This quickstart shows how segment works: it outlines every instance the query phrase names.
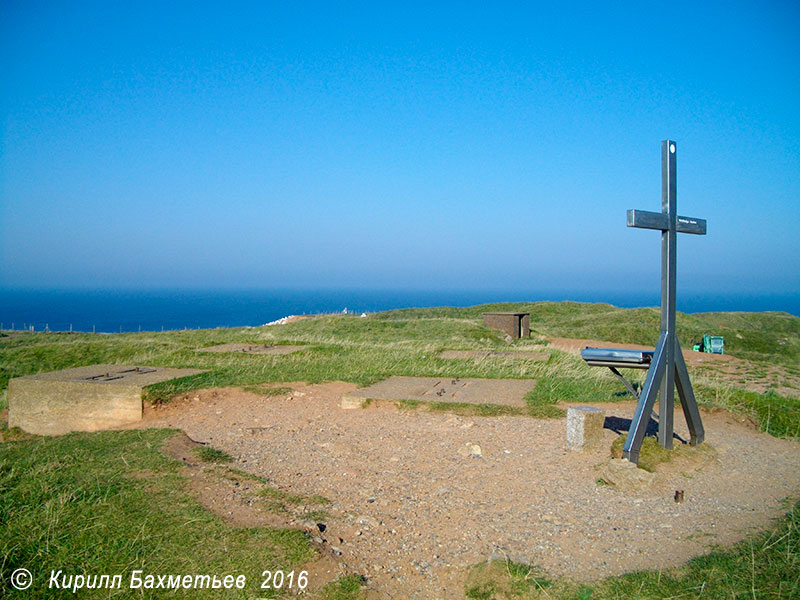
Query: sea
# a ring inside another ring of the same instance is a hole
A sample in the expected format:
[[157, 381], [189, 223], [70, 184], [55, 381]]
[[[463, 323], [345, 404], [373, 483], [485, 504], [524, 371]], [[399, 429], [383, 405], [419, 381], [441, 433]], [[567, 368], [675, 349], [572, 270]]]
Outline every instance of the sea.
[[[556, 290], [400, 290], [374, 289], [162, 289], [141, 290], [127, 289], [0, 289], [0, 330], [66, 331], [108, 333], [259, 326], [287, 316], [345, 312], [359, 314], [401, 308], [447, 306], [462, 307], [495, 302], [570, 301], [585, 302], [604, 302], [620, 307], [659, 306], [660, 294]], [[737, 311], [754, 312], [781, 311], [800, 316], [800, 294], [768, 295], [695, 295], [681, 294], [677, 310], [687, 313]]]

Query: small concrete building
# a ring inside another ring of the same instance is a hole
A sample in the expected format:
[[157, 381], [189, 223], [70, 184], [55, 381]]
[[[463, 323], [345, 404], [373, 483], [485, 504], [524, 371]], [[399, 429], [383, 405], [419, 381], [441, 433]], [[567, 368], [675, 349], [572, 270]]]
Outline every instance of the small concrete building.
[[483, 320], [485, 325], [490, 328], [502, 330], [514, 339], [528, 337], [530, 334], [530, 313], [500, 312], [483, 313]]

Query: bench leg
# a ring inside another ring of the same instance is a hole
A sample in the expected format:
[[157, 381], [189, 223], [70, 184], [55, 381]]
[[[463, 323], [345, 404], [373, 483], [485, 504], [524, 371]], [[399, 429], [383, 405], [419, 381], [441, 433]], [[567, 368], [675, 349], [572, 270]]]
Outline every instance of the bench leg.
[[639, 395], [633, 386], [621, 374], [615, 367], [610, 366], [608, 367], [611, 371], [625, 386], [630, 393], [638, 400]]

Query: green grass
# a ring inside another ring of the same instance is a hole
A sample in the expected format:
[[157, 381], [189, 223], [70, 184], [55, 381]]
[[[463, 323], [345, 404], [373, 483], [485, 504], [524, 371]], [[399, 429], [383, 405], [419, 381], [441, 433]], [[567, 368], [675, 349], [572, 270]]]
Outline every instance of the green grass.
[[301, 504], [306, 501], [306, 497], [301, 495], [293, 494], [273, 488], [264, 488], [259, 493], [265, 500], [264, 504], [275, 512], [288, 512], [288, 506], [297, 505]]
[[[499, 311], [530, 312], [532, 328], [536, 333], [551, 336], [606, 340], [632, 344], [655, 345], [659, 333], [660, 309], [655, 307], [650, 308], [624, 309], [601, 303], [549, 302], [530, 303], [496, 303], [463, 308], [442, 307], [427, 309], [408, 309], [388, 312], [375, 316], [386, 320], [444, 318], [479, 321], [483, 312]], [[678, 313], [678, 336], [685, 347], [706, 333], [725, 336], [725, 350], [741, 358], [765, 359], [795, 366], [800, 363], [800, 318], [783, 312], [764, 312], [760, 313], [706, 313], [692, 314]]]
[[[649, 472], [654, 472], [659, 464], [668, 462], [672, 459], [674, 451], [667, 450], [659, 444], [655, 437], [647, 436], [643, 441], [640, 450], [639, 459], [637, 464], [639, 468]], [[622, 458], [623, 454], [623, 446], [627, 436], [621, 435], [613, 443], [611, 449], [611, 456], [614, 458]]]
[[430, 410], [434, 412], [450, 412], [465, 416], [475, 416], [488, 417], [508, 415], [517, 415], [524, 414], [524, 410], [516, 407], [492, 404], [478, 404], [451, 402], [430, 402], [428, 405]]
[[729, 385], [712, 386], [702, 385], [695, 385], [695, 392], [705, 406], [725, 409], [735, 413], [749, 417], [756, 423], [761, 431], [779, 437], [794, 439], [800, 439], [800, 401], [796, 398], [788, 398], [769, 391], [761, 394]]
[[[716, 451], [708, 441], [696, 446], [675, 442], [673, 450], [668, 450], [661, 446], [655, 437], [647, 436], [643, 440], [639, 455], [638, 467], [649, 472], [655, 472], [659, 465], [677, 460], [682, 460], [684, 464], [688, 464], [699, 468], [711, 462], [717, 455]], [[623, 446], [627, 436], [621, 435], [613, 443], [611, 447], [611, 457], [619, 459], [623, 457]]]
[[223, 451], [209, 446], [200, 446], [194, 450], [201, 461], [212, 463], [226, 463], [233, 462], [233, 458], [230, 455]]
[[536, 583], [535, 571], [521, 565], [497, 563], [476, 565], [469, 574], [464, 591], [468, 598], [487, 600], [509, 598], [524, 600], [544, 599], [585, 600], [619, 600], [631, 598], [657, 600], [686, 598], [787, 600], [800, 597], [800, 503], [796, 503], [772, 531], [756, 535], [726, 550], [719, 550], [691, 560], [681, 567], [664, 571], [637, 572], [592, 583], [579, 583], [566, 579]]
[[267, 387], [263, 385], [246, 385], [242, 388], [266, 397], [273, 397], [282, 396], [290, 394], [293, 390], [291, 387], [282, 386], [276, 387]]
[[[545, 347], [549, 361], [510, 361], [502, 357], [450, 360], [437, 358], [444, 349], [469, 350], [522, 349], [536, 347], [544, 335], [603, 339], [653, 345], [659, 329], [659, 314], [655, 308], [621, 309], [604, 304], [538, 302], [492, 304], [463, 308], [405, 309], [376, 314], [364, 319], [352, 316], [334, 315], [302, 320], [275, 327], [201, 330], [95, 336], [90, 334], [42, 333], [4, 340], [0, 345], [0, 395], [10, 377], [94, 363], [139, 364], [205, 369], [204, 373], [151, 386], [144, 391], [147, 400], [165, 402], [175, 395], [209, 387], [236, 386], [268, 396], [290, 393], [290, 388], [275, 383], [291, 381], [315, 382], [341, 380], [368, 385], [392, 375], [537, 379], [536, 389], [526, 397], [527, 415], [542, 418], [563, 416], [558, 403], [612, 402], [631, 398], [607, 370], [589, 368], [578, 357]], [[678, 316], [679, 330], [685, 345], [705, 332], [725, 334], [727, 352], [748, 361], [751, 377], [765, 374], [769, 365], [776, 363], [789, 373], [800, 373], [800, 319], [784, 313], [710, 313]], [[714, 380], [705, 366], [694, 384], [700, 405], [723, 408], [753, 418], [762, 430], [781, 437], [800, 438], [800, 399], [771, 393], [760, 394]], [[481, 313], [501, 310], [530, 311], [534, 338], [505, 344], [500, 333], [482, 326]], [[288, 356], [197, 353], [196, 348], [231, 342], [304, 345], [308, 348]], [[463, 413], [488, 414], [492, 411], [453, 407]], [[640, 385], [643, 373], [626, 373]]]
[[337, 580], [326, 585], [320, 595], [320, 600], [358, 600], [363, 597], [362, 588], [364, 584], [364, 580], [361, 576], [355, 575], [349, 575], [341, 577]]
[[[248, 503], [255, 501], [271, 512], [280, 515], [292, 514], [308, 521], [313, 520], [323, 520], [328, 516], [322, 508], [330, 504], [330, 500], [318, 494], [306, 495], [293, 494], [273, 487], [267, 478], [246, 472], [224, 464], [220, 464], [228, 461], [212, 460], [214, 467], [211, 471], [218, 476], [233, 482], [239, 482], [246, 481], [251, 482], [250, 490], [244, 501]], [[221, 453], [229, 458], [226, 453]]]
[[[523, 349], [536, 346], [542, 335], [607, 339], [619, 342], [653, 344], [658, 333], [659, 314], [656, 309], [620, 309], [606, 304], [540, 303], [493, 304], [464, 308], [406, 309], [377, 314], [365, 319], [339, 314], [308, 319], [274, 327], [201, 330], [95, 336], [90, 334], [42, 333], [4, 340], [0, 345], [0, 391], [4, 390], [10, 377], [94, 363], [139, 364], [206, 369], [205, 373], [148, 387], [145, 394], [150, 401], [163, 402], [180, 393], [208, 387], [236, 386], [267, 395], [288, 393], [286, 386], [276, 387], [277, 382], [344, 380], [366, 386], [392, 375], [538, 379], [537, 388], [526, 399], [532, 417], [561, 416], [556, 403], [610, 402], [627, 399], [624, 390], [607, 370], [587, 368], [578, 357], [547, 348], [548, 362], [512, 361], [500, 357], [454, 360], [438, 359], [438, 354], [444, 349], [469, 350]], [[679, 332], [685, 344], [706, 332], [725, 334], [727, 352], [749, 361], [753, 373], [764, 372], [768, 364], [777, 363], [790, 372], [800, 372], [800, 319], [784, 313], [713, 313], [678, 316]], [[706, 379], [696, 388], [700, 405], [723, 407], [754, 418], [763, 431], [794, 439], [800, 435], [800, 400], [775, 394], [763, 395]], [[481, 313], [493, 310], [530, 311], [534, 338], [505, 344], [500, 333], [482, 326]], [[287, 356], [197, 353], [195, 348], [231, 342], [305, 345], [309, 348]]]
[[[8, 591], [10, 574], [19, 567], [32, 571], [35, 584], [27, 594], [14, 596], [30, 598], [73, 597], [72, 593], [45, 589], [51, 568], [72, 574], [119, 573], [129, 578], [132, 569], [141, 569], [146, 573], [171, 574], [180, 573], [245, 574], [249, 585], [245, 590], [214, 590], [214, 598], [249, 598], [258, 592], [259, 576], [264, 569], [290, 569], [314, 558], [314, 554], [304, 534], [298, 531], [260, 528], [232, 528], [200, 506], [186, 490], [179, 463], [159, 452], [164, 440], [176, 432], [168, 430], [147, 430], [68, 435], [0, 444], [0, 589]], [[197, 597], [197, 592], [170, 592], [171, 597]], [[105, 598], [105, 594], [83, 592], [87, 596]]]
[[486, 562], [477, 565], [470, 571], [465, 584], [465, 596], [473, 600], [491, 600], [497, 598], [521, 598], [542, 597], [548, 597], [553, 584], [550, 580], [540, 575], [534, 567], [518, 563], [511, 560]]

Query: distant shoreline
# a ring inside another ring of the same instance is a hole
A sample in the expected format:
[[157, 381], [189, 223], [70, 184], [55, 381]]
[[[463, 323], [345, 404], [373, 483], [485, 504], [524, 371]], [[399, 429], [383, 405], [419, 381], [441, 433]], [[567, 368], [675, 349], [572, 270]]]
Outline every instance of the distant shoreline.
[[[464, 307], [508, 301], [515, 302], [566, 301], [610, 304], [622, 308], [657, 307], [661, 299], [657, 293], [546, 292], [446, 291], [328, 289], [312, 290], [186, 290], [24, 290], [0, 290], [0, 329], [21, 331], [33, 325], [34, 330], [100, 332], [107, 333], [259, 326], [292, 316], [348, 312], [357, 314], [412, 307], [425, 308], [444, 306]], [[754, 296], [743, 294], [737, 296], [682, 293], [678, 292], [678, 311], [686, 313], [721, 312], [757, 312], [778, 311], [800, 316], [800, 294]]]

